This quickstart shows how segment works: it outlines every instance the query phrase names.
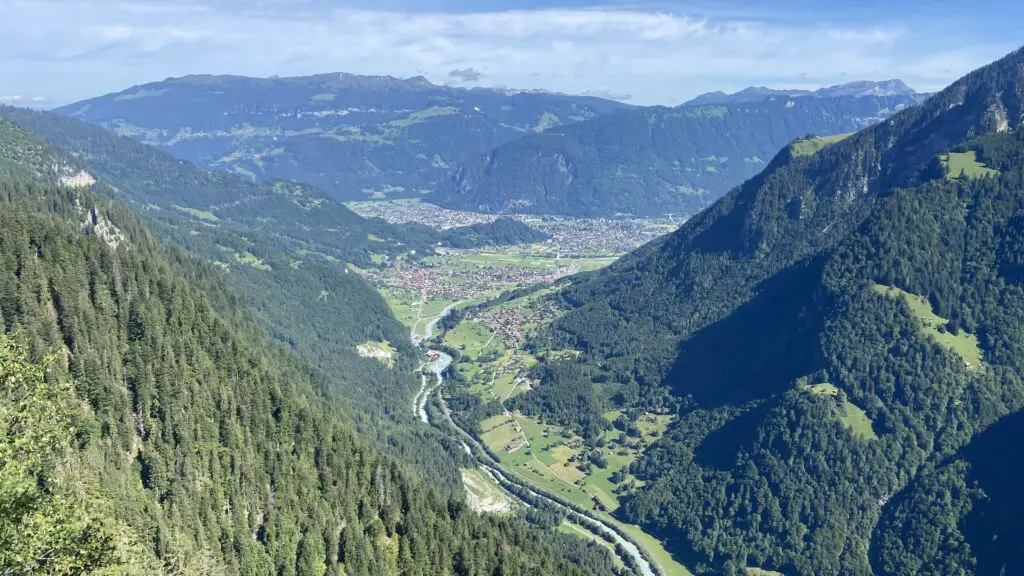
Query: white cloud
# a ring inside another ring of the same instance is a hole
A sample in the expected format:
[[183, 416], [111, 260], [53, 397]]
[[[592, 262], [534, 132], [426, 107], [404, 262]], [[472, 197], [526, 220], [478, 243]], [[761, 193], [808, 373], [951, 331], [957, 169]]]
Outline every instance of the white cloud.
[[24, 95], [14, 95], [12, 96], [0, 96], [0, 103], [11, 104], [20, 102], [24, 100]]
[[635, 103], [674, 104], [704, 90], [737, 89], [750, 84], [785, 86], [827, 85], [860, 78], [875, 79], [900, 77], [919, 90], [934, 90], [1014, 47], [1006, 44], [947, 49], [951, 37], [936, 30], [924, 36], [900, 25], [792, 24], [608, 8], [459, 13], [421, 13], [343, 8], [313, 13], [306, 11], [242, 12], [163, 0], [134, 1], [5, 0], [5, 15], [0, 28], [0, 90], [30, 90], [68, 100], [120, 89], [133, 84], [189, 73], [228, 73], [254, 75], [297, 75], [333, 71], [404, 76], [423, 74], [441, 83], [455, 70], [487, 70], [482, 83], [577, 93], [631, 94]]

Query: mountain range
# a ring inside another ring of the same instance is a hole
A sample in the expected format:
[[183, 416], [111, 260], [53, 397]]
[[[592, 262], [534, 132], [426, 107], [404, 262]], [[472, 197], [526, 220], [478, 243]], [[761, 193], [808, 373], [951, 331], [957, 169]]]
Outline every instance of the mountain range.
[[422, 197], [445, 207], [479, 211], [541, 213], [588, 217], [620, 214], [689, 216], [763, 168], [767, 160], [792, 139], [810, 134], [829, 135], [857, 130], [921, 99], [901, 81], [855, 82], [814, 91], [749, 88], [730, 96], [708, 94], [677, 108], [638, 108], [597, 98], [568, 96], [544, 92], [454, 88], [434, 85], [421, 78], [403, 79], [334, 74], [295, 78], [192, 76], [144, 85], [60, 108], [56, 110], [167, 150], [181, 158], [257, 180], [284, 180], [311, 184], [342, 200]]
[[529, 414], [597, 435], [609, 426], [602, 411], [619, 409], [679, 415], [672, 430], [629, 468], [642, 482], [619, 513], [665, 540], [680, 560], [699, 573], [740, 574], [749, 567], [787, 574], [1014, 574], [1024, 569], [1019, 518], [1024, 502], [1008, 485], [1021, 466], [1000, 456], [1010, 438], [1019, 437], [1024, 395], [1024, 192], [1024, 50], [969, 74], [924, 102], [843, 139], [808, 148], [805, 140], [786, 147], [759, 173], [666, 237], [650, 243], [603, 270], [578, 277], [554, 299], [571, 310], [534, 341], [533, 348], [579, 350], [577, 359], [553, 361], [535, 371], [542, 384], [513, 404]]
[[848, 96], [778, 98], [710, 105], [626, 110], [524, 137], [467, 160], [426, 199], [447, 208], [493, 212], [514, 212], [591, 217], [623, 215], [655, 216], [670, 213], [685, 217], [695, 214], [733, 187], [764, 170], [769, 160], [793, 139], [811, 134], [828, 135], [857, 131], [917, 102], [912, 95]]
[[422, 77], [405, 79], [344, 74], [325, 74], [290, 78], [255, 78], [232, 76], [187, 76], [148, 84], [62, 107], [55, 112], [79, 118], [163, 149], [198, 165], [214, 167], [256, 180], [288, 180], [310, 184], [344, 200], [416, 197], [432, 189], [456, 162], [527, 134], [630, 107], [611, 100], [538, 91], [517, 91], [479, 88], [467, 89], [432, 84]]
[[899, 79], [882, 81], [857, 81], [813, 90], [793, 89], [774, 89], [763, 86], [751, 86], [730, 94], [720, 91], [704, 93], [684, 103], [687, 106], [698, 106], [714, 104], [732, 104], [746, 102], [756, 102], [771, 98], [792, 98], [805, 97], [828, 98], [848, 96], [849, 97], [868, 97], [903, 96], [913, 98], [922, 96]]

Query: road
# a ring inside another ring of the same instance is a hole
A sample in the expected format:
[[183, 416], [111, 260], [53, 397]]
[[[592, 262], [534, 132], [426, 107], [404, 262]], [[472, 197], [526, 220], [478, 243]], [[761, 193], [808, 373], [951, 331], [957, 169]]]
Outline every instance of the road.
[[[460, 433], [462, 446], [466, 453], [474, 457], [480, 467], [500, 485], [508, 489], [509, 485], [524, 489], [534, 497], [544, 501], [560, 509], [577, 524], [592, 532], [596, 530], [610, 537], [625, 550], [639, 568], [641, 576], [659, 576], [652, 566], [634, 543], [628, 540], [612, 527], [604, 522], [582, 514], [573, 508], [554, 500], [519, 482], [512, 482], [498, 464], [485, 461], [481, 454], [487, 454], [482, 445], [471, 435], [457, 425], [451, 417], [447, 405], [443, 403], [444, 414], [449, 424]], [[426, 410], [426, 403], [430, 396], [443, 382], [443, 372], [452, 364], [453, 358], [444, 352], [436, 351], [438, 355], [436, 359], [426, 365], [420, 392], [414, 402], [414, 408], [423, 422], [430, 424], [429, 415]], [[425, 372], [431, 372], [436, 376], [437, 384], [428, 388]], [[476, 452], [471, 448], [470, 443], [477, 448]], [[510, 494], [515, 495], [514, 490], [510, 490]], [[520, 501], [528, 506], [528, 502]]]

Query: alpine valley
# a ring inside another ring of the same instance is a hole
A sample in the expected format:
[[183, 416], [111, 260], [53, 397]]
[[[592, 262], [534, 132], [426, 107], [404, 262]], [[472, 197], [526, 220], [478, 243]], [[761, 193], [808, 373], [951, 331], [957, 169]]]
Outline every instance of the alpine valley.
[[0, 574], [199, 574], [301, 576], [1005, 576], [1024, 573], [1024, 509], [1016, 451], [1024, 432], [1024, 48], [925, 96], [897, 80], [853, 82], [810, 91], [751, 87], [732, 94], [711, 91], [676, 107], [642, 107], [584, 95], [436, 85], [424, 79], [330, 74], [302, 77], [189, 76], [141, 85], [46, 112], [0, 106]]

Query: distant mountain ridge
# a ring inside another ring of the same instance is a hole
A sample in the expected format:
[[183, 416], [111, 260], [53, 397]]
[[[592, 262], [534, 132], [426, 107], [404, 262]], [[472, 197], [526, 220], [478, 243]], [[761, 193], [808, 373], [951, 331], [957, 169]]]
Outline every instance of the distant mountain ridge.
[[239, 174], [255, 180], [289, 180], [313, 185], [342, 200], [416, 197], [431, 190], [459, 161], [531, 133], [629, 108], [626, 104], [594, 97], [565, 95], [541, 91], [516, 91], [436, 85], [421, 76], [407, 79], [335, 73], [301, 77], [188, 76], [151, 83], [58, 108], [57, 113], [75, 117], [166, 150], [190, 162]]
[[683, 106], [696, 106], [718, 104], [729, 104], [745, 102], [756, 102], [773, 97], [793, 98], [805, 96], [823, 98], [830, 98], [843, 96], [860, 97], [874, 96], [878, 97], [891, 96], [915, 97], [919, 94], [899, 79], [881, 81], [855, 81], [814, 90], [794, 89], [774, 89], [763, 86], [751, 86], [730, 94], [720, 91], [704, 93], [684, 103]]
[[918, 102], [913, 96], [840, 96], [828, 97], [792, 97], [701, 106], [657, 107], [626, 110], [523, 137], [465, 161], [426, 199], [447, 208], [503, 213], [558, 214], [579, 217], [602, 217], [626, 214], [645, 216], [671, 214], [689, 216], [701, 210], [730, 189], [764, 169], [768, 160], [793, 140], [810, 134], [829, 135], [857, 131]]

